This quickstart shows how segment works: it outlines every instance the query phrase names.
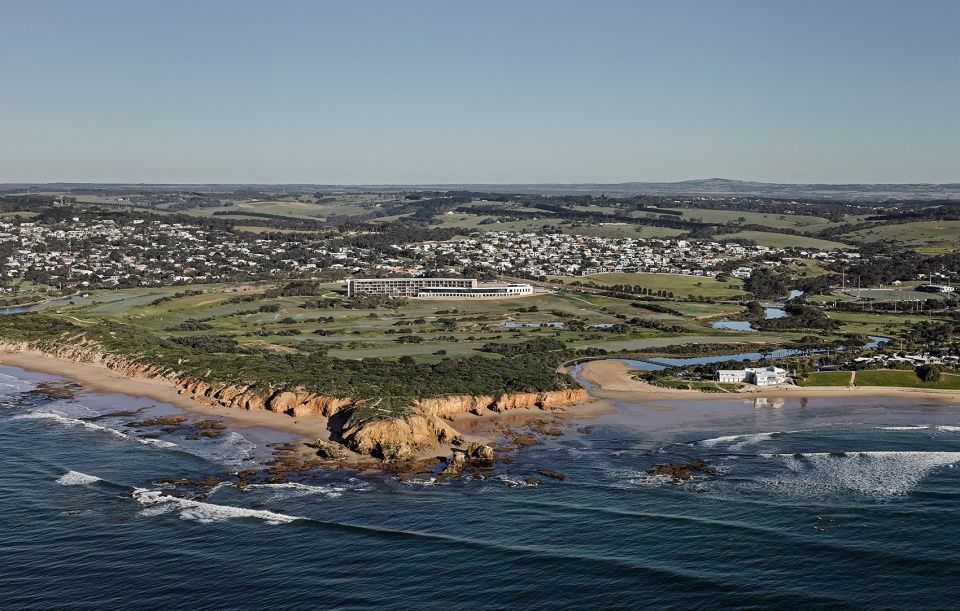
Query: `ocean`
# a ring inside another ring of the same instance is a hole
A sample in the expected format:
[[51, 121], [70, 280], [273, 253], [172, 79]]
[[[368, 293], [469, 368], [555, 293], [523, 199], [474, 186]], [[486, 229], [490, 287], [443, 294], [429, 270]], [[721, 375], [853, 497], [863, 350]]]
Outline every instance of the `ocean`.
[[[205, 485], [198, 481], [213, 476], [226, 480], [270, 457], [275, 443], [290, 439], [265, 429], [223, 429], [217, 438], [191, 434], [184, 427], [144, 424], [144, 420], [181, 413], [173, 407], [140, 398], [83, 391], [54, 376], [2, 365], [0, 369], [0, 516], [0, 598], [7, 609], [202, 608], [471, 609], [475, 608], [592, 609], [840, 608], [927, 609], [955, 607], [960, 569], [960, 405], [917, 399], [839, 397], [746, 402], [742, 399], [617, 404], [618, 413], [565, 426], [563, 436], [546, 436], [539, 445], [527, 447], [483, 477], [405, 483], [385, 474], [319, 469], [293, 481], [236, 488], [232, 483]], [[656, 465], [702, 458], [715, 470], [679, 484], [646, 473]], [[157, 480], [196, 479], [197, 484], [173, 487]], [[562, 481], [538, 474], [539, 469], [565, 474]]]

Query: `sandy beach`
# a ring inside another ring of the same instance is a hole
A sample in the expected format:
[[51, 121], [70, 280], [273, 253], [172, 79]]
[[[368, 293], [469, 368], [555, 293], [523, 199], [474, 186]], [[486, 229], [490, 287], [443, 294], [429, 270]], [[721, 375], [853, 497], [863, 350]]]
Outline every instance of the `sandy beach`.
[[704, 400], [763, 397], [776, 398], [807, 397], [880, 397], [924, 398], [955, 402], [960, 399], [960, 392], [949, 390], [846, 386], [841, 387], [780, 385], [767, 387], [750, 387], [736, 392], [720, 393], [708, 393], [692, 390], [662, 388], [633, 378], [626, 363], [617, 359], [592, 360], [582, 366], [579, 377], [597, 386], [589, 391], [590, 396], [621, 401]]
[[156, 401], [170, 404], [182, 410], [212, 418], [220, 418], [231, 427], [238, 428], [264, 427], [295, 435], [302, 441], [312, 442], [318, 438], [328, 439], [327, 419], [319, 416], [308, 416], [295, 419], [289, 416], [264, 410], [252, 411], [225, 408], [220, 406], [209, 406], [194, 400], [190, 394], [180, 394], [175, 386], [163, 380], [146, 378], [133, 378], [122, 376], [101, 365], [76, 362], [47, 356], [40, 353], [4, 352], [0, 354], [0, 365], [8, 365], [31, 371], [53, 374], [72, 379], [89, 391], [101, 393], [120, 393], [135, 397], [145, 397]]

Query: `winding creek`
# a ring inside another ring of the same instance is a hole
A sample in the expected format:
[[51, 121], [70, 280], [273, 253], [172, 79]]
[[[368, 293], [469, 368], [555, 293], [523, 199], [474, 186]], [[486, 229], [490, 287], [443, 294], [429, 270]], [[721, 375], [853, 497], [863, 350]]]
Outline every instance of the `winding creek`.
[[[622, 358], [612, 359], [626, 363], [629, 369], [647, 371], [661, 370], [670, 367], [681, 367], [708, 364], [727, 361], [758, 361], [766, 355], [770, 358], [780, 358], [802, 354], [804, 351], [792, 349], [779, 349], [770, 353], [750, 352], [698, 357], [677, 358], [657, 357], [646, 359], [630, 359]], [[864, 345], [865, 350], [875, 348], [882, 342], [889, 342], [890, 338], [878, 336], [867, 336], [869, 341]], [[589, 390], [591, 384], [577, 376], [584, 364], [580, 363], [571, 371], [571, 375], [582, 385]]]

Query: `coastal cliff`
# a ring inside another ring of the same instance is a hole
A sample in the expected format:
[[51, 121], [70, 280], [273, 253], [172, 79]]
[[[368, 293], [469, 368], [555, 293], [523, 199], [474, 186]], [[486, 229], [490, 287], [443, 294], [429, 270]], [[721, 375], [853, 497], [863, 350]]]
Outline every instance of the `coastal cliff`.
[[536, 393], [517, 393], [498, 396], [482, 395], [461, 395], [413, 400], [402, 414], [384, 413], [366, 399], [322, 395], [303, 388], [291, 389], [208, 381], [170, 369], [162, 369], [130, 357], [108, 353], [95, 342], [76, 337], [58, 342], [0, 342], [0, 352], [25, 353], [102, 366], [123, 377], [158, 379], [175, 386], [180, 394], [189, 395], [195, 400], [206, 405], [245, 410], [265, 410], [294, 417], [318, 416], [330, 419], [331, 438], [337, 440], [352, 451], [385, 459], [402, 459], [419, 452], [443, 445], [459, 445], [463, 440], [459, 432], [446, 422], [458, 414], [469, 413], [477, 415], [500, 413], [513, 409], [533, 409], [548, 410], [586, 399], [588, 394], [582, 388]]

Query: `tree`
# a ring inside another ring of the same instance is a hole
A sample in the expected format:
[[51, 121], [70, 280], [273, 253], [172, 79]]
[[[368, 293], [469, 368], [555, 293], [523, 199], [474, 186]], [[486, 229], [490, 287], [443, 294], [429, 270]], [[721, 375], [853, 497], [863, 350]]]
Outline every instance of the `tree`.
[[770, 268], [763, 267], [753, 271], [750, 277], [744, 281], [744, 289], [753, 294], [756, 299], [776, 299], [784, 296], [788, 294], [787, 286], [783, 276]]
[[916, 372], [919, 378], [926, 383], [935, 383], [941, 381], [942, 370], [937, 364], [928, 364], [917, 367]]

